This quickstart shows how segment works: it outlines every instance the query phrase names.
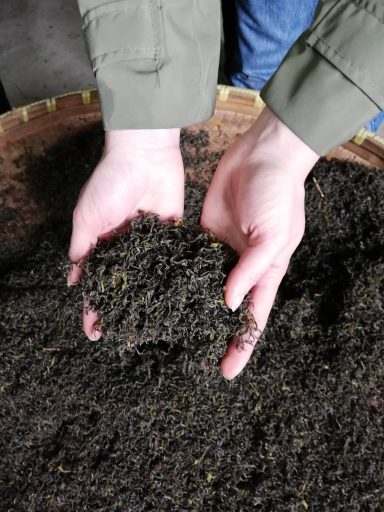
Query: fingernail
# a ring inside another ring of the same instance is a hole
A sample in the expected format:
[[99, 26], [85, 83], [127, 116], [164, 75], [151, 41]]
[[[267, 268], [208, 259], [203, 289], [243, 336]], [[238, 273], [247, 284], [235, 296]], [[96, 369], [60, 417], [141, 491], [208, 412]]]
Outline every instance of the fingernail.
[[243, 299], [243, 296], [241, 295], [237, 295], [239, 296], [235, 296], [235, 298], [233, 299], [232, 306], [229, 308], [234, 312], [235, 312], [241, 304]]
[[101, 337], [101, 332], [97, 330], [93, 330], [92, 333], [91, 337], [91, 341], [98, 341]]
[[72, 275], [73, 276], [74, 269], [74, 265], [75, 264], [71, 263], [67, 276], [67, 286], [69, 287], [74, 285], [75, 283], [71, 279]]

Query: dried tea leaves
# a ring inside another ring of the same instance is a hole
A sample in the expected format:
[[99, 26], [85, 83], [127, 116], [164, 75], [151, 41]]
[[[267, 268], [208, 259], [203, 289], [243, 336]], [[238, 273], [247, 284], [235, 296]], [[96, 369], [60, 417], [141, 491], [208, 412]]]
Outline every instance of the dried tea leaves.
[[84, 264], [84, 296], [89, 302], [90, 307], [101, 315], [100, 328], [104, 333], [103, 340], [113, 348], [121, 351], [147, 343], [167, 342], [171, 345], [179, 344], [193, 353], [195, 358], [216, 365], [224, 353], [228, 342], [234, 334], [238, 337], [240, 344], [244, 343], [243, 336], [254, 324], [247, 312], [246, 301], [235, 314], [225, 306], [223, 292], [226, 277], [237, 261], [237, 256], [231, 249], [200, 229], [196, 224], [177, 222], [160, 222], [156, 216], [142, 214], [140, 218], [133, 221], [128, 232], [117, 235], [108, 241], [100, 241]]
[[[383, 436], [384, 414], [384, 207], [384, 173], [352, 163], [321, 160], [306, 182], [306, 234], [292, 261], [272, 312], [264, 341], [258, 344], [245, 372], [229, 384], [219, 375], [196, 370], [194, 354], [179, 345], [146, 343], [137, 350], [120, 351], [102, 338], [97, 343], [86, 340], [81, 327], [81, 287], [66, 288], [62, 266], [66, 259], [72, 209], [80, 187], [101, 152], [102, 130], [67, 139], [34, 164], [31, 176], [36, 176], [35, 191], [47, 199], [50, 223], [24, 260], [0, 272], [0, 508], [8, 512], [73, 510], [98, 512], [199, 511], [318, 512], [375, 512], [384, 509]], [[186, 132], [182, 141], [191, 174], [196, 153], [206, 176], [214, 171], [216, 155], [210, 168], [207, 136]], [[187, 218], [198, 219], [202, 198], [195, 187], [187, 187]], [[206, 339], [207, 353], [213, 343]]]

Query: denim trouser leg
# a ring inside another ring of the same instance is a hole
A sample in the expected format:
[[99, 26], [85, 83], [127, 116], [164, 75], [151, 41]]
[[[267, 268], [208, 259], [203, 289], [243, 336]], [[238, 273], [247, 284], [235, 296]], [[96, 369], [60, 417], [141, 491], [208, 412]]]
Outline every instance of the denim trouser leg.
[[384, 112], [381, 112], [365, 126], [365, 128], [375, 133], [383, 122], [384, 120]]
[[[296, 40], [310, 25], [317, 5], [317, 0], [248, 0], [232, 0], [232, 19], [236, 26], [232, 28], [233, 32], [232, 38], [235, 48], [227, 56], [229, 60], [227, 70], [231, 83], [236, 86], [260, 90], [277, 68], [287, 52]], [[227, 8], [225, 4], [231, 4], [231, 0], [223, 0], [224, 22]], [[226, 30], [230, 23], [225, 23]]]
[[[226, 63], [226, 73], [232, 85], [239, 87], [260, 90], [275, 71], [290, 48], [297, 39], [311, 24], [318, 0], [222, 0], [224, 24]], [[366, 127], [372, 131], [376, 131], [384, 118], [384, 114], [380, 113]]]

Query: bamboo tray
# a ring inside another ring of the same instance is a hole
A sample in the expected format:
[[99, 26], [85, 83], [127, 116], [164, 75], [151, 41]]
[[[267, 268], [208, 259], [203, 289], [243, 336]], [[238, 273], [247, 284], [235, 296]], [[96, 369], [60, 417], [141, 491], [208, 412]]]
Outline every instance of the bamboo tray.
[[[25, 243], [28, 232], [32, 238], [34, 231], [44, 223], [44, 213], [42, 208], [30, 194], [27, 185], [27, 171], [25, 155], [39, 155], [52, 146], [61, 138], [73, 134], [100, 122], [101, 118], [98, 95], [96, 90], [86, 90], [48, 99], [19, 108], [14, 109], [0, 116], [0, 245], [5, 253], [12, 256], [12, 252], [22, 239]], [[189, 128], [189, 130], [199, 130], [203, 128], [209, 133], [210, 147], [213, 151], [219, 151], [227, 148], [235, 138], [248, 129], [265, 106], [256, 91], [235, 88], [219, 85], [217, 89], [217, 101], [215, 115], [209, 120]], [[384, 169], [384, 139], [362, 129], [352, 140], [332, 151], [328, 156], [357, 161], [366, 165]]]
[[[12, 161], [28, 148], [34, 152], [39, 152], [53, 144], [62, 136], [88, 126], [101, 119], [97, 90], [91, 89], [68, 94], [40, 101], [24, 107], [14, 109], [0, 116], [0, 154], [2, 159], [0, 169], [2, 173], [9, 173], [13, 165]], [[203, 127], [209, 131], [213, 143], [224, 146], [234, 138], [248, 129], [263, 109], [264, 105], [257, 91], [242, 89], [219, 85], [217, 89], [217, 99], [215, 116], [211, 119], [192, 128], [199, 129]], [[350, 141], [332, 151], [328, 156], [351, 160], [357, 160], [368, 165], [384, 169], [384, 139], [368, 131], [363, 129]]]

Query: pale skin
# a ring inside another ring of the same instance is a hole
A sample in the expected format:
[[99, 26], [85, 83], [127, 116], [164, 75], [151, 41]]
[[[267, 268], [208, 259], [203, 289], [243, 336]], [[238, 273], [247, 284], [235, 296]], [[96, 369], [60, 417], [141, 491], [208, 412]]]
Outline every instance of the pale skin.
[[[202, 226], [233, 247], [240, 256], [238, 263], [228, 277], [224, 298], [228, 307], [235, 311], [250, 290], [251, 296], [250, 309], [260, 330], [265, 328], [279, 285], [287, 270], [290, 258], [302, 239], [305, 224], [304, 205], [304, 181], [319, 157], [266, 107], [254, 125], [235, 142], [222, 158], [205, 198], [201, 219]], [[71, 259], [75, 264], [89, 253], [99, 237], [109, 236], [115, 229], [123, 227], [142, 210], [158, 213], [163, 220], [182, 217], [184, 198], [184, 172], [179, 146], [179, 130], [106, 131], [106, 143], [102, 159], [81, 192], [73, 217], [73, 229], [69, 253]], [[245, 343], [243, 348], [238, 348], [232, 339], [220, 365], [223, 376], [231, 380], [243, 370], [252, 354], [254, 344]], [[94, 328], [98, 314], [87, 313], [84, 308], [83, 316], [84, 330], [90, 339], [97, 340], [102, 334]], [[74, 265], [68, 278], [68, 284], [75, 284], [81, 275], [78, 267]]]

